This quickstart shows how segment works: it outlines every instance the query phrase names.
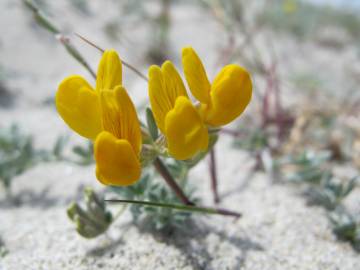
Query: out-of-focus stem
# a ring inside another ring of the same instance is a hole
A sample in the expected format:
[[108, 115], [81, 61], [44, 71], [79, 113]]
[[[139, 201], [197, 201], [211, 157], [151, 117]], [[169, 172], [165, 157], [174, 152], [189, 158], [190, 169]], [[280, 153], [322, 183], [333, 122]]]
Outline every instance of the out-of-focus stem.
[[206, 214], [214, 214], [218, 215], [231, 216], [237, 218], [241, 217], [241, 213], [236, 212], [224, 209], [218, 208], [204, 207], [188, 205], [172, 204], [166, 203], [152, 202], [146, 201], [124, 200], [113, 199], [109, 199], [104, 201], [114, 203], [125, 203], [141, 205], [148, 206], [156, 207], [167, 208], [175, 209], [180, 211], [195, 212]]
[[217, 185], [217, 171], [216, 162], [215, 151], [214, 146], [210, 151], [210, 166], [211, 184], [211, 188], [213, 193], [213, 197], [214, 201], [216, 204], [220, 202]]
[[146, 81], [148, 81], [148, 78], [138, 70], [130, 64], [126, 62], [123, 59], [122, 62], [124, 65], [125, 66], [131, 70], [135, 73], [140, 77]]
[[[146, 81], [148, 81], [148, 80], [147, 76], [146, 76], [133, 66], [127, 62], [125, 61], [121, 58], [121, 61], [124, 65], [125, 66], [131, 70], [135, 73], [140, 77]], [[104, 49], [97, 45], [93, 42], [88, 39], [77, 33], [74, 34], [79, 37], [79, 38], [95, 48], [102, 52], [104, 52]]]
[[71, 44], [70, 39], [63, 34], [61, 32], [50, 19], [39, 8], [32, 0], [23, 0], [25, 5], [32, 11], [37, 22], [45, 29], [55, 35], [55, 36], [61, 43], [73, 58], [74, 58], [83, 66], [84, 66], [93, 77], [96, 78], [96, 74], [95, 73], [85, 59], [77, 49]]
[[96, 79], [96, 74], [78, 50], [71, 44], [70, 39], [61, 34], [57, 35], [58, 40], [63, 44], [66, 49], [79, 63], [85, 67], [94, 79]]
[[56, 27], [54, 23], [52, 23], [48, 17], [47, 17], [43, 11], [39, 9], [37, 5], [31, 0], [23, 0], [24, 4], [33, 12], [35, 18], [38, 22], [40, 24], [49, 31], [56, 35], [60, 33], [60, 30]]

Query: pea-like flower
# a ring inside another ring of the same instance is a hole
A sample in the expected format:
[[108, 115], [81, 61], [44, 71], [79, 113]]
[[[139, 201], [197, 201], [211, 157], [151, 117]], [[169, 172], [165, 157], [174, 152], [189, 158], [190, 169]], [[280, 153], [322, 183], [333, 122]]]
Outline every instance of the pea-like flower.
[[252, 83], [249, 73], [243, 68], [234, 64], [227, 65], [219, 72], [214, 81], [210, 83], [203, 65], [200, 59], [192, 47], [187, 47], [182, 50], [182, 62], [185, 76], [191, 92], [196, 99], [201, 103], [199, 111], [205, 123], [211, 126], [216, 127], [225, 125], [236, 119], [245, 109], [251, 100], [252, 92]]
[[102, 57], [98, 69], [95, 89], [93, 89], [87, 81], [80, 76], [76, 75], [69, 76], [60, 83], [56, 96], [56, 106], [60, 115], [69, 127], [82, 136], [94, 141], [94, 155], [96, 163], [96, 175], [99, 181], [107, 185], [115, 185], [124, 186], [132, 184], [140, 178], [141, 171], [140, 158], [140, 154], [142, 143], [140, 126], [134, 105], [131, 100], [122, 84], [122, 66], [121, 61], [117, 53], [113, 50], [106, 50]]
[[166, 138], [168, 150], [171, 155], [177, 159], [182, 160], [191, 158], [200, 151], [207, 151], [209, 139], [208, 130], [208, 126], [213, 127], [217, 127], [228, 124], [239, 116], [244, 110], [250, 101], [252, 93], [252, 84], [249, 73], [243, 68], [234, 64], [228, 65], [223, 68], [216, 77], [212, 84], [210, 83], [203, 65], [200, 59], [196, 53], [191, 47], [183, 48], [182, 55], [182, 62], [186, 80], [193, 95], [200, 103], [194, 106], [188, 96], [185, 87], [181, 78], [174, 66], [170, 61], [166, 61], [161, 68], [157, 66], [151, 66], [149, 70], [149, 97], [155, 120], [160, 130]]
[[187, 94], [185, 87], [181, 78], [174, 66], [170, 61], [166, 61], [161, 68], [154, 65], [149, 68], [149, 93], [150, 101], [155, 120], [160, 130], [166, 136], [168, 152], [174, 157], [179, 160], [184, 160], [190, 158], [200, 151], [205, 151], [208, 146], [208, 131], [201, 118], [199, 113], [192, 103]]

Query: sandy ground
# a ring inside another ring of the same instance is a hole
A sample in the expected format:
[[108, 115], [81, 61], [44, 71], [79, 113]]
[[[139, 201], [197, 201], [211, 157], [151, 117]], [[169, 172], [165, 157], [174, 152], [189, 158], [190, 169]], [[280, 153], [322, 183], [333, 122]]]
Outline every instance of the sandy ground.
[[[142, 230], [129, 224], [129, 215], [120, 218], [107, 234], [94, 240], [86, 240], [77, 235], [65, 212], [70, 201], [80, 198], [82, 188], [88, 184], [99, 190], [101, 186], [95, 179], [92, 167], [81, 167], [64, 162], [41, 164], [14, 179], [14, 195], [20, 197], [21, 205], [16, 207], [6, 204], [0, 191], [0, 234], [9, 252], [0, 262], [0, 270], [25, 269], [229, 269], [338, 269], [351, 270], [360, 269], [360, 258], [347, 243], [339, 242], [334, 237], [323, 209], [316, 207], [308, 207], [299, 190], [291, 186], [273, 184], [264, 174], [251, 175], [247, 173], [254, 162], [246, 154], [230, 148], [230, 139], [222, 139], [217, 147], [219, 155], [221, 206], [240, 211], [245, 215], [236, 221], [229, 218], [213, 217], [198, 217], [189, 226], [190, 230], [166, 235]], [[75, 73], [91, 78], [48, 34], [34, 25], [29, 15], [18, 1], [0, 0], [1, 17], [0, 62], [8, 71], [7, 85], [17, 97], [15, 107], [0, 110], [0, 128], [16, 121], [25, 132], [33, 133], [37, 147], [51, 147], [58, 135], [70, 133], [52, 106], [44, 105], [44, 100], [52, 98], [59, 82], [64, 76]], [[67, 30], [72, 26], [79, 32], [98, 42], [104, 47], [113, 47], [119, 50], [122, 56], [146, 71], [146, 66], [140, 59], [145, 49], [144, 30], [140, 27], [131, 30], [128, 41], [113, 44], [103, 33], [102, 25], [117, 14], [111, 1], [103, 1], [102, 9], [99, 1], [93, 1], [91, 5], [93, 16], [84, 18], [81, 14], [69, 10], [68, 1], [58, 1], [51, 4], [54, 18]], [[218, 49], [223, 35], [219, 26], [199, 9], [179, 5], [174, 8], [174, 17], [171, 41], [173, 51], [178, 53], [182, 46], [191, 44], [203, 55], [205, 64], [213, 68], [217, 56], [212, 53]], [[317, 70], [325, 78], [327, 73], [334, 74], [338, 86], [346, 83], [342, 73], [337, 71], [347, 64], [359, 65], [356, 53], [351, 49], [339, 52], [329, 50], [319, 51], [314, 44], [298, 44], [294, 41], [279, 37], [282, 48], [286, 46], [299, 53], [297, 58], [287, 60], [289, 67], [295, 69]], [[199, 194], [207, 205], [211, 202], [207, 164], [202, 162], [192, 173], [191, 178], [199, 187]], [[134, 100], [140, 104], [146, 97], [146, 84], [125, 69], [125, 84]], [[80, 42], [75, 41], [94, 67], [100, 56], [95, 50]], [[74, 133], [70, 138], [74, 144], [83, 141]], [[354, 205], [359, 207], [359, 200], [353, 197]], [[264, 83], [258, 79], [255, 83], [260, 86]], [[283, 76], [288, 75], [284, 67]], [[338, 61], [334, 63], [334, 55]], [[312, 58], [311, 64], [306, 63]]]

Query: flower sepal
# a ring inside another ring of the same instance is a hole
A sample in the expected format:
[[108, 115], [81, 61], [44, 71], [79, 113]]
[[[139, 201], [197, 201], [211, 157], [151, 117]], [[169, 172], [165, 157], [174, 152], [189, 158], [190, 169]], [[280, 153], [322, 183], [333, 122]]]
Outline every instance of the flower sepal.
[[142, 149], [140, 155], [140, 160], [141, 166], [143, 169], [147, 167], [152, 164], [155, 159], [161, 154], [159, 151], [158, 147], [157, 147], [153, 144], [143, 144]]

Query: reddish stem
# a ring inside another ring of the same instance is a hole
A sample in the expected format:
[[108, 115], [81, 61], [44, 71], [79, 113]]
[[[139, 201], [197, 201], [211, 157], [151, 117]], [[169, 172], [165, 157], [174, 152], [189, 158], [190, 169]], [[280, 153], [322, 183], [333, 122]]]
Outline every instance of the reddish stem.
[[216, 204], [220, 202], [217, 185], [217, 175], [215, 151], [214, 147], [213, 147], [210, 152], [210, 168], [211, 182], [211, 186], [213, 194], [214, 203]]
[[174, 179], [170, 173], [167, 168], [160, 159], [161, 158], [156, 158], [153, 164], [157, 170], [166, 182], [171, 188], [183, 203], [187, 205], [194, 205], [194, 203], [190, 201], [182, 190]]

